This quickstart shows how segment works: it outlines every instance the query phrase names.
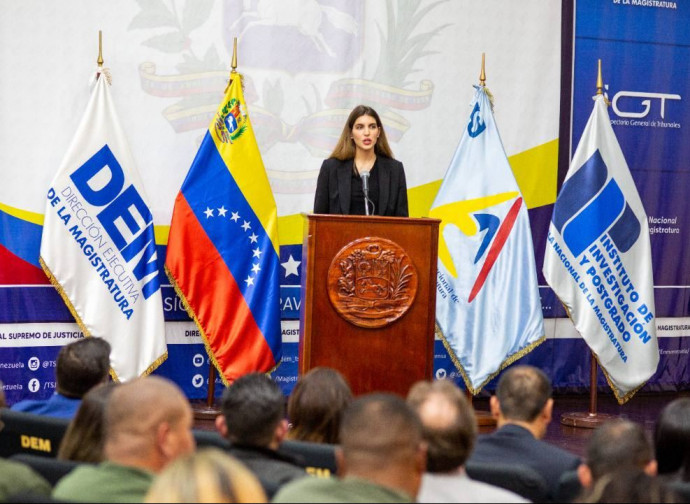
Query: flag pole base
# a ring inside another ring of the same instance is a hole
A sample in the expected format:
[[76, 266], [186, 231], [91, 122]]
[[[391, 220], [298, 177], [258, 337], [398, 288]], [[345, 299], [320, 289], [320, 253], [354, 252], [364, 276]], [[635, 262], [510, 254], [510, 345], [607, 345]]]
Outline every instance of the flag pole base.
[[479, 427], [496, 427], [497, 423], [496, 419], [492, 416], [490, 412], [484, 411], [479, 411], [475, 410], [475, 416], [477, 423]]
[[197, 401], [190, 401], [195, 420], [204, 421], [210, 421], [215, 422], [215, 418], [220, 414], [220, 408], [216, 407], [215, 396], [216, 369], [212, 362], [209, 367], [208, 388], [207, 397], [205, 402]]
[[599, 413], [579, 412], [569, 412], [561, 415], [561, 424], [573, 427], [595, 429], [603, 423], [612, 419], [619, 418], [615, 415], [612, 415]]
[[214, 406], [210, 406], [205, 402], [198, 401], [200, 402], [191, 401], [190, 404], [192, 408], [195, 420], [214, 421], [217, 416], [221, 414], [220, 409]]
[[468, 401], [473, 407], [478, 427], [494, 427], [497, 425], [497, 421], [489, 411], [486, 411], [474, 409], [474, 398], [471, 392], [466, 389], [465, 391], [466, 397]]

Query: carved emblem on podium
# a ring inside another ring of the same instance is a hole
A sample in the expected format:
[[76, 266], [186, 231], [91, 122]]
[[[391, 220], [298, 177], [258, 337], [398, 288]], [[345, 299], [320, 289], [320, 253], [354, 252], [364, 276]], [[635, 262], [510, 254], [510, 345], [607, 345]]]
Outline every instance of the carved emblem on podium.
[[339, 314], [347, 321], [359, 327], [376, 328], [387, 326], [404, 315], [414, 301], [418, 286], [418, 274], [411, 260], [402, 247], [390, 240], [374, 237], [367, 237], [350, 242], [335, 255], [328, 270], [328, 291], [331, 303]]

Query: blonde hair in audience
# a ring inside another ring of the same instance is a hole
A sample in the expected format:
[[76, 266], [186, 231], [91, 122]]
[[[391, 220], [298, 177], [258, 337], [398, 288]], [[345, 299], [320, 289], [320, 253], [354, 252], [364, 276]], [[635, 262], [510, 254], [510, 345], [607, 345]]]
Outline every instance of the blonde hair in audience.
[[259, 481], [254, 474], [235, 458], [217, 448], [203, 448], [189, 455], [184, 456], [169, 464], [162, 472], [157, 474], [144, 502], [153, 503], [263, 503], [267, 502], [265, 493]]

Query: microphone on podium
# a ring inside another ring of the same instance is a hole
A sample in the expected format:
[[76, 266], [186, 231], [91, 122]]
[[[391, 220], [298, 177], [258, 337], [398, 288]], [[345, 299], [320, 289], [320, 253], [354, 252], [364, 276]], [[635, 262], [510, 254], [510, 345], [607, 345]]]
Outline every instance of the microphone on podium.
[[[365, 211], [365, 215], [370, 215], [369, 208], [369, 203], [370, 201], [368, 196], [369, 186], [368, 181], [369, 183], [370, 170], [360, 172], [360, 176], [362, 180], [362, 185], [364, 197]], [[373, 207], [373, 201], [372, 204]]]

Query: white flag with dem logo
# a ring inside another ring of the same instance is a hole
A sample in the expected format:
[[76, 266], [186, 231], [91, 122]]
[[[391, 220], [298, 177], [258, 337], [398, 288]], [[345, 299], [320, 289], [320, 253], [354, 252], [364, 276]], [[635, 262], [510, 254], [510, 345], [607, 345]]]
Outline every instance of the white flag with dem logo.
[[440, 218], [436, 319], [437, 328], [452, 359], [462, 375], [469, 391], [476, 394], [502, 369], [544, 341], [543, 317], [537, 281], [537, 274], [527, 208], [506, 156], [494, 119], [490, 101], [485, 88], [478, 86], [461, 140], [430, 210], [430, 217]]
[[595, 96], [595, 104], [555, 204], [549, 230], [543, 269], [545, 278], [565, 307], [576, 328], [585, 340], [598, 360], [619, 403], [623, 404], [655, 373], [659, 360], [656, 328], [650, 241], [646, 214], [626, 162], [611, 125], [604, 96]]
[[111, 344], [111, 374], [115, 380], [126, 381], [151, 372], [167, 358], [161, 292], [153, 220], [127, 141], [113, 105], [106, 76], [103, 72], [99, 72], [84, 116], [60, 167], [47, 192], [45, 216], [40, 249], [40, 262], [85, 334], [103, 338]]

